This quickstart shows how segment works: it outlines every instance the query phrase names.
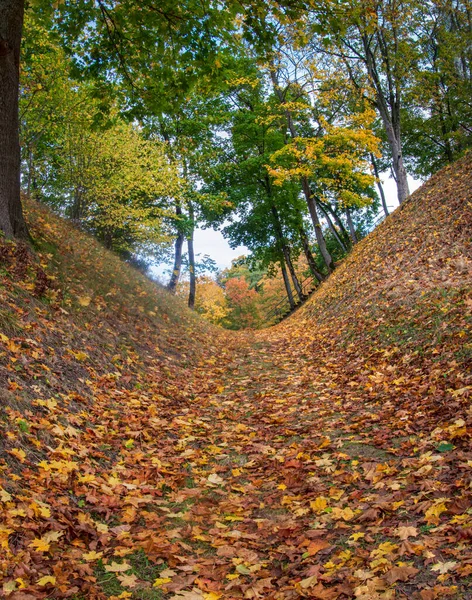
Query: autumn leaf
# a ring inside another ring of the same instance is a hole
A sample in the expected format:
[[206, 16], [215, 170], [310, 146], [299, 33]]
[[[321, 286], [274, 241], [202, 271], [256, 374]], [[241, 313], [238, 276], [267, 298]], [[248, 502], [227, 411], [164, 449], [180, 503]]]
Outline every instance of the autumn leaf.
[[85, 561], [89, 562], [90, 561], [94, 561], [99, 559], [103, 557], [103, 552], [97, 552], [94, 550], [91, 551], [83, 554], [82, 557]]
[[385, 578], [389, 584], [393, 584], [397, 581], [406, 581], [412, 577], [419, 573], [419, 569], [412, 567], [404, 566], [399, 567], [395, 567], [391, 569], [385, 574]]
[[85, 307], [89, 306], [91, 301], [91, 297], [89, 296], [78, 296], [77, 299], [80, 306]]
[[330, 547], [329, 543], [323, 540], [317, 540], [310, 542], [307, 548], [305, 554], [304, 552], [303, 557], [308, 557], [316, 555], [320, 551]]
[[318, 514], [322, 512], [328, 505], [328, 500], [324, 497], [317, 497], [314, 501], [310, 501], [310, 507], [314, 512]]
[[118, 575], [117, 578], [120, 582], [122, 586], [131, 588], [135, 588], [137, 586], [138, 580], [135, 574], [130, 574], [132, 575]]
[[105, 571], [115, 573], [124, 572], [133, 568], [132, 567], [131, 565], [127, 563], [122, 563], [112, 562], [111, 564], [107, 565], [105, 565]]
[[395, 535], [401, 539], [404, 540], [408, 539], [410, 537], [416, 537], [418, 536], [418, 532], [416, 528], [412, 526], [398, 526], [394, 531]]
[[23, 449], [16, 448], [12, 448], [14, 449], [9, 450], [9, 453], [14, 456], [22, 463], [24, 463], [26, 458], [26, 454]]
[[50, 545], [48, 541], [43, 538], [35, 538], [31, 543], [30, 541], [29, 547], [31, 547], [35, 549], [35, 551], [40, 552], [45, 552], [49, 551], [50, 547]]
[[450, 572], [450, 571], [455, 569], [458, 563], [453, 561], [448, 561], [444, 562], [438, 562], [433, 565], [432, 564], [431, 570], [438, 573], [443, 574]]
[[0, 487], [0, 501], [5, 503], [8, 502], [12, 500], [12, 496], [7, 491]]
[[55, 585], [56, 581], [56, 577], [52, 576], [44, 576], [37, 581], [37, 585], [41, 586], [41, 587], [49, 585]]

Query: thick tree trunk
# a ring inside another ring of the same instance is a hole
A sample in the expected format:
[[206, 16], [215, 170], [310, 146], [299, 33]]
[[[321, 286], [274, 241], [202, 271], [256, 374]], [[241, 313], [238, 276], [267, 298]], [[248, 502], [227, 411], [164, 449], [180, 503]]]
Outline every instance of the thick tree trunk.
[[302, 243], [303, 249], [308, 265], [313, 276], [321, 283], [324, 279], [322, 274], [317, 270], [316, 262], [311, 250], [309, 241], [306, 233], [303, 227], [299, 227], [299, 232]]
[[387, 206], [386, 199], [382, 183], [380, 179], [378, 170], [377, 163], [373, 154], [371, 154], [371, 161], [376, 179], [377, 186], [380, 196], [383, 209], [386, 216], [390, 215]]
[[290, 282], [285, 263], [283, 257], [280, 262], [281, 269], [285, 287], [287, 295], [289, 302], [290, 308], [292, 311], [295, 307], [295, 303], [292, 292]]
[[196, 291], [196, 280], [195, 265], [194, 242], [194, 212], [192, 203], [188, 200], [188, 205], [190, 224], [191, 229], [187, 239], [188, 249], [189, 271], [189, 277], [190, 281], [189, 290], [188, 304], [189, 308], [193, 309], [195, 305]]
[[347, 206], [346, 211], [346, 217], [350, 234], [350, 237], [352, 244], [356, 244], [358, 241], [357, 233], [354, 226], [352, 219], [352, 216], [349, 208]]
[[24, 10], [24, 0], [0, 0], [0, 228], [7, 237], [28, 238], [28, 233], [23, 215], [20, 194], [20, 165], [19, 124], [18, 109], [20, 49]]
[[327, 248], [325, 239], [322, 232], [321, 223], [317, 211], [316, 202], [311, 192], [309, 183], [307, 177], [302, 177], [302, 187], [314, 227], [317, 243], [328, 271], [329, 272], [333, 272], [333, 260]]

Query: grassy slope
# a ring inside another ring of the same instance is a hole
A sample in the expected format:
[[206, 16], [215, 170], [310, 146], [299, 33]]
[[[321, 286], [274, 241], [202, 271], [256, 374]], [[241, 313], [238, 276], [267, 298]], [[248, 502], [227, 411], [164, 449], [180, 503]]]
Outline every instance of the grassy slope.
[[[279, 327], [253, 334], [223, 333], [202, 322], [175, 300], [104, 251], [95, 242], [38, 207], [30, 206], [30, 218], [42, 268], [15, 246], [2, 246], [0, 373], [2, 385], [0, 432], [0, 547], [0, 568], [10, 600], [62, 597], [203, 598], [359, 598], [363, 600], [402, 598], [470, 598], [472, 517], [470, 513], [470, 334], [471, 314], [470, 283], [470, 157], [435, 177], [359, 246], [305, 307]], [[126, 563], [122, 573], [106, 570], [115, 563]]]

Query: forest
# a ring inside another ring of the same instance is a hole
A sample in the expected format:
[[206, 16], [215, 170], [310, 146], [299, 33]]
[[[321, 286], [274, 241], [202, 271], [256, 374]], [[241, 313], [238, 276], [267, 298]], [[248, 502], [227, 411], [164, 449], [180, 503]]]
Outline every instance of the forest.
[[[169, 263], [168, 290], [186, 296], [189, 305], [214, 323], [232, 328], [270, 325], [282, 315], [296, 308], [333, 270], [339, 262], [389, 211], [382, 183], [386, 176], [394, 179], [400, 204], [409, 196], [408, 175], [424, 179], [462, 155], [472, 142], [471, 10], [469, 0], [252, 1], [163, 1], [66, 1], [51, 5], [41, 1], [1, 0], [0, 5], [1, 76], [0, 155], [0, 227], [7, 236], [30, 237], [22, 214], [21, 194], [47, 205], [141, 270]], [[193, 247], [195, 228], [219, 228], [232, 247], [245, 246], [250, 252], [221, 274], [211, 274], [212, 262]]]

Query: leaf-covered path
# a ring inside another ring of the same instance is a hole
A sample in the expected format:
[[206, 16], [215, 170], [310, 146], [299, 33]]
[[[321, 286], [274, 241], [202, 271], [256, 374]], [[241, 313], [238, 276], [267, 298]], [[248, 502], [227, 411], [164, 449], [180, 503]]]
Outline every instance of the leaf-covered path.
[[[220, 357], [212, 378], [216, 383], [216, 391], [200, 397], [174, 421], [177, 426], [186, 485], [170, 497], [177, 503], [177, 545], [184, 549], [162, 586], [165, 590], [179, 592], [183, 584], [198, 583], [193, 596], [177, 593], [175, 597], [202, 597], [199, 590], [226, 598], [406, 598], [467, 597], [468, 577], [472, 570], [472, 554], [470, 548], [470, 516], [470, 496], [460, 488], [460, 475], [470, 469], [472, 452], [451, 453], [454, 444], [442, 441], [445, 431], [433, 432], [432, 437], [419, 441], [415, 434], [414, 414], [399, 414], [392, 402], [367, 402], [359, 396], [360, 385], [354, 381], [346, 388], [338, 383], [341, 375], [335, 368], [320, 368], [321, 375], [314, 378], [308, 360], [285, 353], [281, 342], [239, 340], [239, 347]], [[448, 439], [459, 439], [465, 432], [465, 422], [457, 418], [447, 433]], [[193, 562], [197, 572], [186, 571]], [[436, 453], [425, 449], [435, 445]]]

